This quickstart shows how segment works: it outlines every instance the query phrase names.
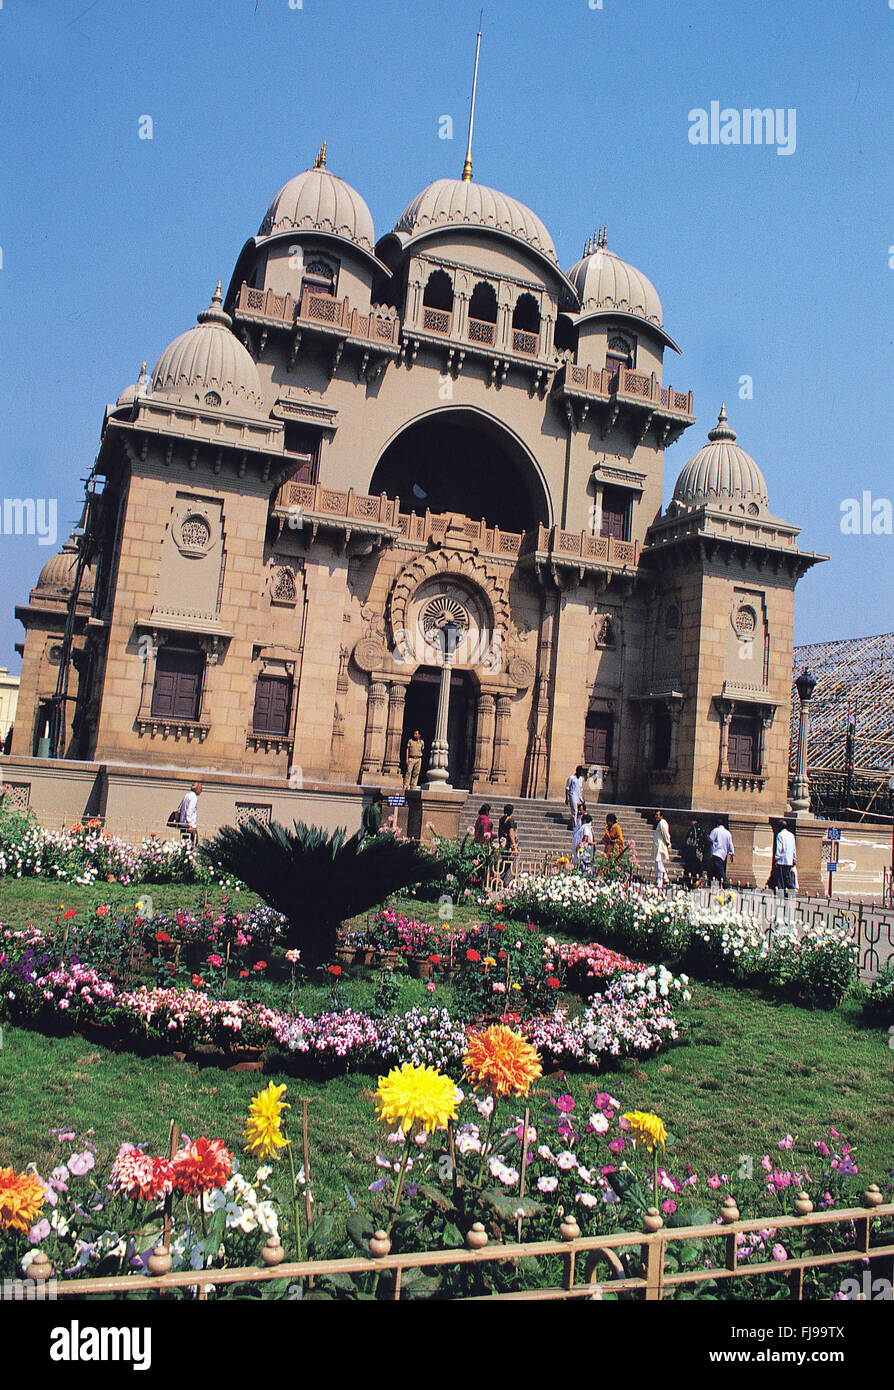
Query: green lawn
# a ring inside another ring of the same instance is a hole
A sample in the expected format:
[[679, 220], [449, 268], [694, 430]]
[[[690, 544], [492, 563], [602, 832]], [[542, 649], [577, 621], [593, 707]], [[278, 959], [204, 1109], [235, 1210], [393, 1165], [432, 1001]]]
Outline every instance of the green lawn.
[[[804, 1158], [806, 1145], [832, 1125], [855, 1146], [857, 1163], [868, 1181], [888, 1182], [894, 1159], [891, 1097], [894, 1092], [894, 1054], [883, 1031], [865, 1028], [853, 999], [834, 1012], [811, 1012], [743, 990], [694, 982], [687, 1040], [646, 1061], [625, 1061], [602, 1073], [545, 1077], [535, 1088], [532, 1101], [568, 1090], [582, 1100], [597, 1090], [609, 1090], [627, 1108], [649, 1109], [661, 1115], [678, 1139], [672, 1166], [677, 1171], [688, 1161], [702, 1176], [735, 1170], [742, 1155], [777, 1154], [776, 1141], [789, 1131], [800, 1141], [785, 1161]], [[54, 1039], [7, 1026], [0, 1055], [0, 1165], [60, 1161], [48, 1131], [64, 1124], [79, 1132], [92, 1127], [102, 1155], [111, 1155], [122, 1140], [147, 1140], [162, 1150], [172, 1118], [188, 1133], [219, 1137], [238, 1149], [249, 1097], [269, 1079], [288, 1082], [288, 1100], [310, 1097], [312, 1161], [319, 1197], [346, 1207], [345, 1183], [358, 1199], [376, 1175], [371, 1162], [380, 1136], [370, 1099], [376, 1078], [357, 1074], [319, 1082], [225, 1071], [113, 1051], [77, 1038]], [[8, 924], [52, 922], [59, 902], [82, 909], [101, 901], [130, 906], [141, 891], [106, 885], [89, 889], [49, 886], [29, 881], [0, 881], [0, 920]], [[156, 908], [201, 905], [202, 891], [173, 885], [152, 890]], [[402, 903], [407, 914], [434, 919], [437, 905]], [[428, 998], [418, 985], [406, 982], [408, 1003]], [[356, 989], [374, 988], [372, 975]]]

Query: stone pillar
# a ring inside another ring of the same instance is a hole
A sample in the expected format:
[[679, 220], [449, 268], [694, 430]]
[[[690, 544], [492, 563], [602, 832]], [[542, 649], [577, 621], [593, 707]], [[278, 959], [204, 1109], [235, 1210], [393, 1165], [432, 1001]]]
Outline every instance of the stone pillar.
[[507, 779], [507, 771], [506, 766], [509, 737], [510, 706], [511, 696], [507, 694], [499, 694], [496, 699], [496, 720], [494, 741], [493, 761], [491, 775], [491, 781], [496, 784], [505, 783]]
[[478, 696], [477, 707], [474, 764], [472, 777], [474, 786], [488, 780], [492, 758], [494, 731], [495, 700], [493, 694], [481, 691]]
[[802, 698], [800, 703], [798, 747], [796, 773], [791, 790], [791, 809], [797, 815], [803, 815], [809, 812], [809, 786], [807, 776], [807, 758], [809, 721], [808, 710], [810, 699], [809, 698]]
[[400, 777], [401, 769], [401, 750], [400, 746], [402, 730], [406, 690], [404, 682], [392, 681], [389, 686], [389, 694], [383, 775]]
[[387, 690], [386, 684], [382, 681], [370, 680], [367, 702], [367, 713], [361, 774], [361, 781], [376, 780], [381, 774], [385, 733], [385, 702]]
[[767, 752], [769, 732], [774, 720], [774, 710], [760, 712], [760, 737], [758, 755], [758, 768], [761, 775], [768, 776], [767, 761]]
[[441, 786], [445, 787], [449, 785], [447, 736], [452, 662], [449, 654], [445, 654], [441, 670], [435, 732], [427, 781], [428, 786]]
[[680, 729], [683, 702], [681, 698], [670, 697], [666, 702], [670, 717], [670, 735], [669, 768], [676, 771], [678, 764], [678, 756]]
[[733, 712], [733, 704], [729, 701], [719, 699], [716, 703], [721, 721], [721, 735], [718, 772], [721, 777], [725, 776], [728, 772], [728, 752], [729, 730]]

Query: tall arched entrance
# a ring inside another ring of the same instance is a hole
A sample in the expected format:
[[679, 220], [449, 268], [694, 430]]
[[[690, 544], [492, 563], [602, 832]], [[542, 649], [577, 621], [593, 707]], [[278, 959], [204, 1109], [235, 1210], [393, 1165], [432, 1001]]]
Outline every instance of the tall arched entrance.
[[399, 498], [401, 512], [458, 513], [477, 519], [482, 517], [491, 525], [510, 532], [526, 532], [538, 524], [550, 525], [550, 505], [542, 479], [533, 458], [506, 428], [491, 417], [469, 408], [450, 407], [435, 411], [405, 428], [385, 449], [375, 469], [368, 489], [371, 494], [385, 493]]

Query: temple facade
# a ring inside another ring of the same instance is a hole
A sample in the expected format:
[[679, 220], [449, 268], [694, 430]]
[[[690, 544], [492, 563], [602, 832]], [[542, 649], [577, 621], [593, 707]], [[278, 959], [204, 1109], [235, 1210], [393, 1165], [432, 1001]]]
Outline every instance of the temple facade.
[[26, 631], [12, 754], [182, 777], [195, 772], [236, 785], [338, 795], [370, 785], [399, 790], [407, 737], [418, 728], [425, 745], [421, 784], [440, 794], [561, 799], [568, 772], [582, 762], [590, 771], [590, 800], [773, 815], [786, 808], [794, 589], [817, 556], [797, 547], [798, 528], [773, 515], [763, 472], [739, 445], [725, 410], [680, 475], [669, 507], [663, 511], [664, 449], [695, 423], [692, 398], [665, 361], [678, 353], [653, 284], [595, 236], [575, 265], [562, 269], [546, 225], [520, 201], [471, 180], [438, 179], [411, 201], [390, 231], [378, 238], [364, 198], [326, 167], [325, 146], [314, 166], [285, 183], [238, 256], [229, 285], [106, 412], [80, 533], [47, 565], [20, 616]]

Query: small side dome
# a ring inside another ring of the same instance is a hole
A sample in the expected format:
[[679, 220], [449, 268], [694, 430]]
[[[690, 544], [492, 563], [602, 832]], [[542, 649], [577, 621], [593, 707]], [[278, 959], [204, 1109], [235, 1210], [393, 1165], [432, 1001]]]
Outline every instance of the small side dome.
[[[67, 598], [73, 590], [78, 547], [74, 538], [70, 536], [59, 552], [51, 557], [43, 566], [35, 588], [46, 597]], [[88, 567], [82, 576], [80, 591], [81, 595], [92, 593], [95, 577], [92, 568]]]
[[725, 405], [721, 405], [717, 426], [708, 433], [709, 443], [697, 452], [684, 467], [677, 480], [673, 495], [673, 504], [680, 510], [706, 504], [756, 517], [767, 514], [769, 509], [767, 485], [760, 469], [753, 459], [735, 443], [736, 433], [728, 425]]
[[663, 327], [662, 305], [656, 289], [648, 278], [607, 248], [603, 232], [597, 240], [589, 243], [582, 258], [567, 273], [567, 277], [576, 290], [582, 306], [581, 320], [595, 313], [604, 314], [614, 311], [639, 318], [659, 329]]
[[143, 360], [137, 382], [126, 387], [119, 395], [116, 402], [116, 408], [132, 405], [138, 396], [145, 395], [148, 390], [148, 382], [146, 370], [147, 364]]
[[370, 253], [374, 251], [375, 239], [373, 220], [366, 202], [352, 186], [326, 169], [325, 141], [314, 166], [289, 180], [272, 200], [259, 229], [258, 237], [263, 238], [293, 231], [319, 232], [342, 238]]
[[552, 239], [545, 225], [533, 211], [517, 200], [501, 192], [471, 181], [445, 178], [435, 181], [422, 191], [406, 208], [395, 225], [394, 232], [410, 238], [426, 230], [454, 226], [469, 226], [497, 231], [521, 240], [557, 265], [557, 258]]
[[180, 335], [163, 352], [154, 366], [151, 377], [151, 394], [171, 397], [186, 404], [254, 412], [262, 410], [263, 397], [256, 365], [252, 357], [231, 331], [232, 318], [221, 310], [221, 293], [219, 282], [211, 306], [197, 315], [197, 326]]

